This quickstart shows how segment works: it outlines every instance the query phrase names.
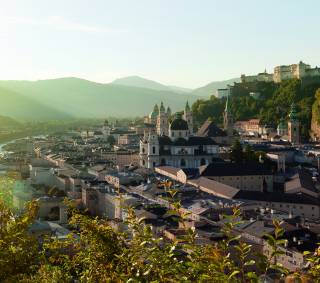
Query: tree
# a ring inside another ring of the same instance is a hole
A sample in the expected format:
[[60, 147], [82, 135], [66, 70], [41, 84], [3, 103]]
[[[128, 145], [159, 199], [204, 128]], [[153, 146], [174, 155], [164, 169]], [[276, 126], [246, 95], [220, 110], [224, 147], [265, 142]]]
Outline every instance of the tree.
[[240, 139], [236, 139], [233, 143], [232, 148], [231, 146], [230, 158], [232, 162], [239, 163], [243, 162], [244, 158], [243, 149], [241, 144], [239, 140]]
[[[199, 282], [227, 282], [236, 283], [259, 282], [260, 275], [266, 275], [270, 271], [278, 270], [278, 279], [288, 274], [288, 270], [276, 262], [277, 258], [283, 254], [281, 247], [286, 243], [282, 237], [284, 231], [278, 222], [274, 221], [274, 234], [264, 235], [271, 249], [269, 256], [258, 254], [255, 261], [251, 257], [253, 250], [251, 245], [242, 241], [241, 237], [234, 233], [234, 228], [241, 223], [240, 218], [240, 209], [235, 207], [231, 216], [224, 216], [226, 221], [222, 230], [224, 237], [215, 245], [196, 245], [197, 235], [195, 229], [185, 224], [189, 216], [188, 212], [184, 212], [174, 190], [168, 188], [168, 192], [172, 198], [171, 209], [166, 213], [175, 215], [183, 233], [179, 233], [174, 241], [167, 241], [163, 238], [154, 236], [151, 226], [146, 224], [143, 218], [139, 219], [132, 208], [127, 208], [127, 221], [128, 229], [126, 233], [119, 233], [112, 229], [104, 219], [93, 218], [82, 214], [69, 203], [69, 208], [71, 216], [69, 226], [73, 233], [63, 241], [50, 237], [42, 240], [43, 245], [38, 245], [37, 239], [28, 233], [28, 228], [37, 216], [37, 203], [33, 201], [27, 205], [25, 213], [19, 216], [13, 215], [11, 211], [1, 203], [0, 208], [0, 282], [14, 282], [33, 283], [48, 282], [52, 283], [83, 282]], [[306, 278], [310, 281], [303, 282], [318, 282], [319, 276], [319, 257], [318, 252], [314, 254], [308, 253], [308, 261], [312, 264], [309, 273], [303, 274], [298, 271], [289, 275], [295, 279]]]
[[19, 216], [15, 216], [12, 211], [8, 208], [4, 202], [0, 200], [0, 282], [19, 282], [18, 278], [23, 275], [27, 275], [31, 274], [37, 270], [37, 266], [39, 263], [40, 258], [38, 248], [39, 247], [36, 238], [29, 234], [28, 231], [29, 226], [33, 223], [36, 217], [38, 208], [36, 201], [27, 204], [26, 208], [26, 212]]

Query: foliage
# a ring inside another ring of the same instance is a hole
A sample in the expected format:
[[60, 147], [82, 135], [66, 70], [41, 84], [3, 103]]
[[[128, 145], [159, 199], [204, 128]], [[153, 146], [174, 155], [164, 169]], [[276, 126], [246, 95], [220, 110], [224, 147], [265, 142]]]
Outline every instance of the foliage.
[[243, 162], [244, 158], [243, 148], [239, 140], [240, 139], [236, 139], [233, 143], [232, 148], [231, 146], [230, 158], [232, 162], [239, 163]]
[[[127, 220], [128, 230], [124, 233], [117, 232], [111, 228], [105, 220], [83, 215], [69, 204], [71, 217], [69, 225], [73, 232], [65, 241], [50, 238], [42, 239], [42, 245], [39, 246], [37, 240], [28, 233], [28, 228], [35, 218], [37, 211], [37, 203], [33, 201], [27, 205], [26, 213], [16, 217], [2, 202], [0, 208], [0, 282], [7, 282], [84, 282], [254, 282], [258, 282], [260, 277], [276, 270], [278, 278], [288, 275], [288, 271], [277, 263], [277, 258], [283, 253], [279, 247], [285, 243], [282, 238], [283, 230], [278, 222], [274, 221], [275, 231], [274, 235], [265, 235], [272, 252], [269, 257], [261, 255], [252, 259], [253, 248], [234, 232], [236, 225], [240, 224], [240, 210], [235, 207], [233, 215], [225, 216], [225, 224], [223, 228], [224, 238], [215, 245], [197, 245], [197, 235], [195, 229], [187, 225], [189, 213], [182, 211], [180, 201], [174, 201], [171, 205], [170, 213], [177, 216], [182, 232], [174, 241], [167, 241], [163, 238], [154, 236], [151, 226], [144, 223], [144, 219], [137, 218], [132, 208], [127, 208]], [[306, 254], [312, 266], [308, 275], [299, 273], [289, 274], [295, 278], [306, 276], [315, 280], [319, 277], [319, 254]], [[167, 188], [171, 199], [175, 199], [176, 191]]]
[[315, 100], [312, 106], [312, 116], [316, 123], [320, 124], [320, 88], [316, 91], [315, 96]]
[[29, 203], [26, 208], [26, 212], [19, 216], [15, 217], [10, 209], [6, 206], [4, 202], [0, 200], [0, 282], [10, 281], [8, 282], [15, 282], [21, 274], [29, 275], [36, 271], [36, 266], [37, 268], [39, 258], [38, 249], [38, 245], [36, 239], [29, 234], [27, 232], [28, 227], [32, 224], [37, 214], [37, 210], [38, 208], [36, 202]]
[[7, 174], [0, 178], [0, 201], [2, 201], [7, 207], [12, 208], [13, 206], [13, 196], [14, 186], [17, 178], [16, 174], [12, 172], [8, 172]]
[[[317, 89], [320, 88], [320, 81], [313, 81], [309, 82], [305, 80], [292, 79], [284, 81], [279, 84], [268, 82], [236, 83], [233, 88], [231, 97], [229, 98], [231, 111], [235, 121], [240, 120], [245, 120], [255, 118], [259, 118], [262, 123], [270, 123], [276, 126], [281, 118], [286, 118], [289, 112], [291, 103], [296, 103], [298, 107], [298, 116], [301, 122], [301, 132], [304, 137], [308, 137], [311, 123], [312, 111], [319, 119], [319, 108], [316, 101], [313, 107], [312, 106], [315, 100], [314, 95]], [[222, 115], [226, 98], [220, 98], [212, 97], [208, 100], [198, 100], [192, 105], [192, 109], [196, 124], [201, 125], [206, 119], [211, 117], [215, 123], [222, 123]], [[261, 94], [257, 100], [249, 95], [253, 92]]]

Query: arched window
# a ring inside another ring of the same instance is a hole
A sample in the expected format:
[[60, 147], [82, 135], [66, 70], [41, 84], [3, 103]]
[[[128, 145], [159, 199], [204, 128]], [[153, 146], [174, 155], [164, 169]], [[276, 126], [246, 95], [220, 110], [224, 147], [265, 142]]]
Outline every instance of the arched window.
[[164, 166], [166, 165], [166, 161], [165, 158], [162, 158], [161, 161], [161, 165]]
[[186, 163], [185, 159], [181, 159], [180, 164], [181, 167], [185, 167], [186, 165]]
[[143, 167], [145, 164], [145, 160], [142, 160]]
[[206, 160], [203, 158], [201, 158], [200, 163], [201, 167], [203, 165], [206, 165]]
[[142, 151], [142, 153], [145, 153], [145, 148], [143, 146]]
[[152, 148], [153, 155], [154, 154], [156, 153], [156, 149], [154, 145]]

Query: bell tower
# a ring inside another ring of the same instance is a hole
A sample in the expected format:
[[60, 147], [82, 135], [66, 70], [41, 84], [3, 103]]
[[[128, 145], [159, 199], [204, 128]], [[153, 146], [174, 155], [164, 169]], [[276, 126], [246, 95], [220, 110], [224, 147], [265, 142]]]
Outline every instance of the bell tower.
[[290, 113], [289, 112], [288, 131], [289, 141], [293, 144], [299, 144], [300, 142], [300, 122], [297, 115], [297, 110], [295, 105], [294, 102], [291, 106]]
[[188, 101], [187, 101], [184, 111], [183, 119], [187, 122], [189, 131], [189, 135], [193, 135], [193, 117]]
[[230, 111], [229, 106], [229, 96], [227, 96], [227, 98], [224, 112], [223, 113], [224, 126], [224, 130], [226, 131], [228, 137], [234, 136], [233, 135], [233, 117]]
[[163, 102], [161, 102], [161, 105], [159, 110], [159, 114], [157, 118], [157, 134], [160, 135], [164, 135], [168, 136], [168, 130], [169, 126], [168, 121], [168, 115], [165, 110], [165, 108], [163, 104]]

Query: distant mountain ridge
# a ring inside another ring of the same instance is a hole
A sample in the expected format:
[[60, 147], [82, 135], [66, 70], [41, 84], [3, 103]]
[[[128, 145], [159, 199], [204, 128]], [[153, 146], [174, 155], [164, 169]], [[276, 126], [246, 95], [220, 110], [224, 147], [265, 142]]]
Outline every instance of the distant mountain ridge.
[[111, 84], [130, 86], [131, 86], [150, 89], [164, 91], [172, 91], [180, 93], [187, 93], [192, 91], [191, 89], [183, 88], [182, 87], [165, 85], [161, 83], [151, 80], [137, 76], [129, 76], [127, 77], [121, 78], [114, 80]]
[[[34, 100], [10, 89], [5, 88], [0, 85], [0, 112], [1, 116], [5, 116], [16, 119], [40, 120], [44, 120], [65, 119], [73, 117], [68, 114], [57, 110], [50, 106]], [[9, 120], [6, 121], [9, 122]]]
[[195, 89], [191, 89], [177, 86], [166, 85], [152, 80], [147, 79], [137, 76], [127, 76], [129, 77], [120, 78], [113, 81], [112, 84], [131, 86], [151, 89], [156, 90], [173, 91], [179, 93], [189, 93], [198, 96], [207, 97], [215, 94], [218, 89], [227, 87], [227, 85], [231, 85], [235, 82], [240, 82], [240, 78], [233, 78], [228, 80], [218, 81], [214, 81], [204, 86]]
[[[159, 103], [163, 101], [166, 106], [170, 106], [174, 110], [182, 110], [186, 102], [193, 103], [198, 97], [188, 94], [181, 94], [171, 91], [161, 90], [113, 84], [102, 84], [76, 78], [61, 78], [59, 79], [32, 81], [0, 81], [0, 88], [5, 89], [8, 94], [7, 97], [13, 96], [8, 102], [0, 104], [0, 113], [14, 118], [37, 119], [64, 119], [69, 117], [82, 118], [102, 118], [110, 116], [123, 117], [127, 117], [142, 116], [148, 114], [153, 108], [154, 104]], [[5, 110], [6, 106], [10, 111]], [[0, 93], [0, 97], [4, 95]]]
[[197, 96], [204, 96], [209, 97], [207, 96], [215, 95], [216, 91], [221, 88], [226, 88], [228, 84], [229, 85], [233, 85], [236, 82], [240, 82], [240, 78], [234, 78], [232, 79], [220, 81], [215, 81], [208, 84], [202, 87], [195, 89], [190, 93]]
[[214, 89], [218, 87], [225, 87], [231, 80], [220, 82], [213, 82], [204, 87], [193, 90], [173, 86], [169, 86], [150, 80], [135, 76], [118, 79], [113, 82], [108, 84], [98, 83], [82, 79], [72, 77], [34, 81], [0, 81], [0, 115], [8, 116], [15, 119], [44, 120], [76, 118], [102, 118], [110, 116], [121, 117], [130, 117], [147, 115], [153, 108], [154, 104], [159, 103], [163, 101], [166, 106], [170, 106], [173, 111], [182, 110], [187, 100], [191, 104], [199, 98], [208, 98]]

